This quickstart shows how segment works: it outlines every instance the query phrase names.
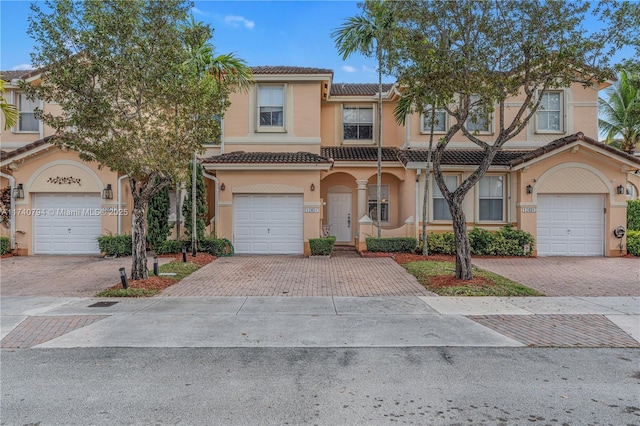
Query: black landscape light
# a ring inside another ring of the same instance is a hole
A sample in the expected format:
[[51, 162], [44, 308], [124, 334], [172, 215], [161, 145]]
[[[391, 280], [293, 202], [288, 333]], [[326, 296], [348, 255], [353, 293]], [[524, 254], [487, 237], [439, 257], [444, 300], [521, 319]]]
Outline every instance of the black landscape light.
[[128, 289], [128, 283], [126, 275], [126, 272], [124, 267], [120, 268], [119, 267], [120, 276], [123, 288], [126, 289]]
[[159, 271], [158, 258], [157, 256], [154, 256], [153, 261], [153, 272], [155, 276], [157, 276], [159, 275]]
[[186, 247], [183, 247], [182, 249], [182, 253], [183, 263], [186, 263], [187, 261], [187, 256]]

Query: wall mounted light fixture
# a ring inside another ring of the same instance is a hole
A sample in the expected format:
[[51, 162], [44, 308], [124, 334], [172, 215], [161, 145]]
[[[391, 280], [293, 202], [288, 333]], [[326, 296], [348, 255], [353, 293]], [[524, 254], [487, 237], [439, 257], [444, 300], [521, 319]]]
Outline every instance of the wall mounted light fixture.
[[225, 184], [223, 183], [221, 183], [220, 188], [220, 190], [224, 191], [225, 189]]
[[310, 190], [313, 191], [315, 191], [315, 186], [313, 182], [310, 186]]
[[625, 189], [623, 185], [619, 185], [617, 188], [617, 194], [621, 195], [624, 194], [625, 194]]
[[12, 195], [14, 199], [24, 199], [24, 194], [23, 185], [24, 184], [20, 183], [13, 189], [13, 191]]
[[103, 189], [102, 196], [103, 199], [109, 199], [107, 200], [113, 199], [113, 193], [111, 184], [107, 184], [106, 188]]
[[533, 190], [533, 187], [531, 185], [527, 185], [526, 188], [526, 193], [528, 194], [532, 194]]

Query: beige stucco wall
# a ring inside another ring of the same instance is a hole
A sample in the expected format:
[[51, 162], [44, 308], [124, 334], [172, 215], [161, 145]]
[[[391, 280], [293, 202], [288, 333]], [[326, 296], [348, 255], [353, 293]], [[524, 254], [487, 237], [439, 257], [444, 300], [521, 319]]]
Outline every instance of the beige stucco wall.
[[[51, 147], [48, 151], [30, 159], [16, 162], [17, 169], [12, 170], [12, 174], [16, 180], [16, 185], [22, 183], [25, 197], [15, 201], [16, 241], [20, 254], [32, 254], [34, 234], [33, 232], [34, 214], [38, 214], [34, 208], [34, 194], [41, 193], [91, 193], [100, 194], [107, 184], [111, 184], [113, 191], [113, 200], [102, 200], [101, 208], [117, 209], [117, 174], [106, 168], [98, 169], [97, 164], [83, 162], [74, 151], [63, 151], [56, 147]], [[102, 215], [102, 234], [117, 234], [117, 212], [112, 211]], [[131, 217], [127, 214], [122, 217], [123, 230], [130, 230]], [[59, 177], [81, 179], [78, 184], [76, 179], [69, 183], [56, 183]], [[126, 204], [121, 207], [130, 211], [130, 207]]]

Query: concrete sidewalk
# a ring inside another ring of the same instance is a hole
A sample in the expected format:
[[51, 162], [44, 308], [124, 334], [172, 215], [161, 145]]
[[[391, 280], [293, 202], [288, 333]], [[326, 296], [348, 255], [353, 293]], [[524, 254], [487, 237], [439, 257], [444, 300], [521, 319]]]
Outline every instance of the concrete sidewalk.
[[529, 346], [618, 347], [640, 347], [640, 297], [560, 297], [556, 298], [438, 297], [237, 297], [120, 299], [19, 297], [2, 297], [1, 302], [2, 348], [146, 347], [377, 347], [456, 346], [506, 347]]

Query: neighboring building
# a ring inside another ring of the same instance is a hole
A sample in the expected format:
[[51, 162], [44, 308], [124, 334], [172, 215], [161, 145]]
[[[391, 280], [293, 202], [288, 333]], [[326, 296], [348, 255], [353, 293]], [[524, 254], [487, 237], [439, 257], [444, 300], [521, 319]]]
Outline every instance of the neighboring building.
[[[407, 118], [406, 127], [396, 124], [392, 113], [399, 96], [394, 85], [383, 85], [383, 140], [381, 212], [376, 212], [377, 124], [377, 84], [333, 84], [333, 70], [278, 66], [253, 68], [255, 82], [248, 91], [233, 93], [223, 124], [223, 135], [219, 145], [207, 145], [202, 161], [207, 175], [211, 231], [232, 241], [237, 253], [272, 254], [309, 254], [309, 239], [328, 234], [335, 235], [338, 243], [364, 248], [364, 238], [378, 234], [373, 222], [379, 213], [384, 236], [417, 236], [420, 230], [428, 140], [427, 119], [416, 114]], [[551, 91], [543, 96], [544, 109], [495, 159], [486, 176], [468, 194], [463, 204], [469, 225], [494, 230], [509, 224], [535, 235], [537, 256], [618, 256], [626, 241], [615, 238], [612, 230], [626, 224], [626, 193], [638, 194], [640, 158], [626, 154], [587, 137], [597, 135], [597, 99], [599, 87], [584, 88], [577, 83], [569, 89]], [[116, 202], [119, 176], [81, 162], [73, 152], [64, 152], [41, 141], [34, 144], [22, 132], [2, 132], [3, 150], [19, 148], [23, 151], [2, 153], [2, 172], [22, 184], [25, 196], [16, 206], [37, 207], [62, 202], [59, 194], [74, 191], [65, 202], [98, 205], [102, 208], [125, 208], [130, 202], [125, 178], [121, 203]], [[448, 185], [453, 188], [476, 168], [482, 152], [459, 134], [445, 154], [443, 167]], [[72, 219], [63, 220], [57, 225], [43, 224], [41, 219], [16, 217], [16, 241], [30, 253], [43, 253], [47, 236], [62, 232]], [[446, 203], [432, 178], [427, 224], [429, 232], [451, 231], [452, 227]], [[77, 177], [83, 169], [83, 182], [92, 182], [92, 187], [47, 182], [50, 177]], [[494, 131], [493, 118], [475, 123], [476, 131], [490, 140]], [[112, 217], [101, 217], [99, 234], [118, 231], [117, 221]], [[439, 112], [436, 133], [442, 134], [448, 126], [444, 112]], [[99, 197], [106, 185], [111, 183], [114, 196], [110, 201]], [[12, 84], [7, 92], [11, 103], [20, 97]], [[123, 217], [120, 232], [130, 231], [130, 217]], [[512, 99], [506, 115], [513, 114], [519, 99]], [[37, 78], [31, 73], [13, 78]], [[36, 136], [47, 137], [47, 128]], [[97, 233], [98, 220], [90, 232]]]

